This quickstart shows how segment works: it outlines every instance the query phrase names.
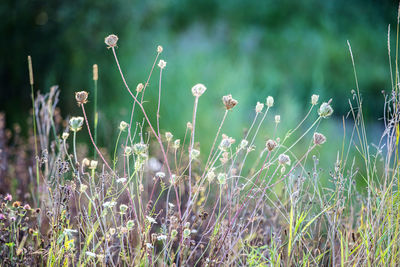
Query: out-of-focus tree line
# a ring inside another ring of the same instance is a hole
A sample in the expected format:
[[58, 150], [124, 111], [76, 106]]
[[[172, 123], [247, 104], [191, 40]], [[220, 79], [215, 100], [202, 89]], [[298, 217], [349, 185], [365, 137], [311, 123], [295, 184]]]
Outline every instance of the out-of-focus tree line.
[[[162, 129], [171, 130], [177, 125], [183, 129], [186, 121], [191, 118], [192, 104], [191, 86], [201, 81], [209, 88], [201, 101], [199, 123], [204, 131], [216, 129], [215, 119], [222, 115], [221, 95], [232, 93], [240, 102], [236, 111], [241, 114], [227, 123], [234, 129], [241, 129], [246, 126], [257, 101], [263, 101], [267, 95], [273, 95], [280, 112], [290, 120], [296, 120], [293, 114], [304, 114], [311, 93], [320, 94], [322, 100], [334, 99], [333, 104], [336, 115], [344, 115], [348, 109], [347, 98], [351, 97], [350, 90], [356, 87], [346, 40], [351, 42], [368, 119], [375, 120], [381, 116], [383, 99], [380, 91], [389, 89], [390, 81], [387, 51], [387, 30], [389, 22], [395, 34], [397, 6], [397, 1], [351, 1], [287, 0], [197, 1], [171, 0], [161, 1], [95, 0], [54, 1], [36, 0], [3, 0], [0, 5], [1, 22], [0, 63], [0, 110], [7, 112], [8, 123], [21, 122], [26, 119], [30, 106], [29, 81], [26, 56], [32, 54], [36, 89], [46, 93], [51, 85], [58, 84], [61, 89], [61, 106], [63, 114], [80, 115], [74, 100], [73, 92], [80, 90], [92, 91], [92, 64], [97, 63], [99, 67], [99, 86], [100, 134], [105, 137], [115, 129], [107, 124], [117, 127], [119, 120], [129, 120], [131, 102], [124, 88], [111, 53], [104, 43], [104, 37], [111, 33], [117, 34], [120, 38], [117, 52], [128, 81], [134, 89], [137, 83], [145, 81], [156, 54], [156, 45], [163, 45], [164, 51], [161, 57], [168, 62], [163, 76]], [[148, 109], [155, 108], [155, 101], [158, 94], [158, 70], [156, 70], [146, 94], [149, 100]]]

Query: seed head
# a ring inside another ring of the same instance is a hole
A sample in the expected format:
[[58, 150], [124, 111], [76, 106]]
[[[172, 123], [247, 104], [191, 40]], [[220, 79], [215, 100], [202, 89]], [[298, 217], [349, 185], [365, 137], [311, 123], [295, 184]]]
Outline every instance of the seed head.
[[184, 229], [183, 233], [183, 237], [186, 238], [188, 238], [189, 237], [191, 232], [190, 229], [186, 228], [187, 229]]
[[158, 64], [158, 66], [162, 69], [164, 69], [166, 66], [167, 62], [161, 59]]
[[227, 110], [229, 110], [236, 106], [238, 103], [238, 101], [234, 99], [233, 99], [231, 94], [224, 96], [222, 98], [223, 103], [225, 106]]
[[159, 54], [163, 52], [163, 47], [160, 45], [158, 45], [157, 48], [157, 53], [159, 53]]
[[180, 145], [180, 139], [176, 139], [174, 142], [173, 148], [175, 149], [179, 149]]
[[277, 144], [274, 140], [269, 139], [268, 141], [267, 139], [266, 145], [266, 149], [267, 147], [268, 151], [273, 151], [277, 145]]
[[171, 142], [173, 137], [172, 133], [170, 132], [166, 132], [165, 135], [167, 142]]
[[264, 107], [264, 104], [259, 102], [258, 101], [255, 109], [256, 113], [261, 113]]
[[119, 127], [119, 129], [121, 132], [127, 130], [125, 129], [129, 126], [128, 123], [124, 122], [126, 121], [121, 121]]
[[130, 146], [126, 146], [128, 147], [125, 147], [124, 152], [125, 156], [130, 156], [132, 153], [132, 148]]
[[209, 182], [210, 183], [214, 180], [216, 175], [215, 174], [214, 169], [215, 171], [215, 168], [211, 168], [209, 172], [207, 173], [206, 178]]
[[143, 90], [144, 86], [142, 83], [139, 83], [136, 88], [136, 91], [139, 93]]
[[222, 139], [220, 145], [219, 144], [219, 149], [222, 151], [227, 151], [235, 141], [236, 140], [232, 138], [227, 136], [228, 135], [222, 134]]
[[290, 165], [291, 163], [290, 157], [288, 155], [284, 154], [280, 154], [278, 158], [278, 160], [279, 164], [283, 165], [287, 164], [285, 165]]
[[268, 108], [269, 106], [269, 108], [273, 106], [274, 104], [274, 98], [272, 96], [268, 96], [266, 100], [266, 104]]
[[218, 182], [221, 186], [222, 185], [226, 184], [227, 176], [225, 173], [219, 173], [217, 177]]
[[69, 119], [69, 124], [71, 131], [76, 132], [80, 130], [81, 130], [84, 120], [84, 118], [79, 116], [80, 117], [71, 117], [70, 121]]
[[333, 109], [329, 103], [330, 103], [330, 100], [327, 104], [327, 102], [323, 102], [320, 107], [318, 111], [318, 115], [324, 118], [326, 118], [332, 115], [333, 111]]
[[313, 136], [313, 141], [315, 145], [320, 145], [326, 142], [326, 138], [323, 134], [316, 132], [315, 132]]
[[244, 139], [242, 139], [240, 143], [240, 147], [239, 145], [240, 149], [243, 149], [247, 147], [248, 143], [248, 141]]
[[126, 227], [129, 229], [127, 230], [131, 230], [134, 226], [135, 224], [133, 220], [128, 220], [126, 224]]
[[112, 34], [108, 36], [105, 39], [105, 43], [108, 47], [106, 48], [111, 48], [117, 46], [118, 38], [116, 35]]
[[134, 153], [138, 155], [141, 154], [145, 154], [147, 151], [148, 145], [143, 143], [137, 143], [133, 145], [133, 149]]
[[89, 169], [95, 170], [97, 167], [98, 163], [99, 162], [95, 160], [91, 160], [89, 165]]
[[275, 118], [275, 123], [278, 124], [279, 124], [281, 120], [280, 115], [276, 115]]
[[206, 90], [207, 89], [203, 84], [199, 83], [195, 85], [194, 85], [191, 90], [193, 95], [193, 96], [198, 97], [200, 97]]
[[88, 93], [85, 91], [81, 91], [79, 92], [75, 92], [75, 98], [77, 102], [78, 106], [82, 105], [87, 103]]
[[313, 94], [311, 97], [311, 101], [312, 105], [317, 105], [319, 99], [319, 95]]

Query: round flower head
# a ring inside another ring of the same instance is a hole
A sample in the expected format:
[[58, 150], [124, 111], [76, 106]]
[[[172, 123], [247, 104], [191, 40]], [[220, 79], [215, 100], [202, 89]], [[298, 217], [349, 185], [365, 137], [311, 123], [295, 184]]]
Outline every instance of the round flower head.
[[219, 173], [217, 177], [218, 182], [221, 186], [222, 185], [226, 184], [227, 176], [225, 173]]
[[81, 91], [79, 92], [75, 92], [75, 98], [78, 104], [78, 106], [82, 105], [87, 103], [88, 93], [85, 91]]
[[200, 97], [207, 89], [203, 84], [199, 83], [199, 84], [194, 85], [191, 90], [193, 95], [193, 96], [198, 97]]
[[312, 105], [316, 105], [317, 104], [319, 99], [319, 95], [313, 94], [311, 97], [311, 101]]
[[238, 101], [234, 99], [233, 99], [231, 94], [224, 96], [222, 98], [223, 103], [225, 106], [227, 110], [229, 110], [236, 106], [238, 103]]
[[71, 117], [70, 121], [69, 119], [69, 124], [71, 131], [76, 132], [80, 130], [81, 130], [84, 120], [84, 118], [79, 116], [80, 117]]
[[274, 104], [274, 98], [272, 96], [268, 96], [266, 100], [266, 104], [268, 108], [269, 106], [269, 108], [273, 106]]
[[98, 162], [99, 161], [93, 160], [90, 161], [89, 169], [95, 170], [97, 168]]
[[280, 119], [280, 115], [276, 115], [275, 118], [275, 122], [276, 124], [280, 123], [281, 117]]
[[132, 148], [130, 146], [126, 146], [128, 147], [125, 147], [124, 152], [125, 156], [130, 156], [132, 153]]
[[160, 45], [158, 45], [157, 48], [157, 53], [162, 53], [163, 49], [164, 48]]
[[128, 123], [124, 122], [126, 121], [121, 121], [119, 126], [119, 130], [122, 132], [123, 131], [125, 131], [128, 126]]
[[191, 232], [190, 229], [186, 228], [185, 230], [184, 228], [183, 235], [185, 238], [189, 237]]
[[144, 87], [143, 83], [139, 83], [136, 88], [136, 90], [139, 94], [144, 88]]
[[266, 148], [269, 150], [267, 151], [271, 151], [274, 150], [277, 145], [277, 143], [273, 140], [269, 139], [266, 143]]
[[135, 154], [140, 155], [138, 154], [143, 154], [147, 152], [147, 148], [148, 148], [147, 144], [141, 143], [137, 143], [133, 145], [133, 150]]
[[330, 100], [327, 104], [327, 102], [323, 102], [320, 107], [318, 111], [318, 115], [324, 118], [326, 118], [332, 115], [333, 111], [333, 109], [330, 104]]
[[163, 69], [166, 67], [167, 62], [161, 59], [158, 64], [158, 68], [159, 66], [162, 70]]
[[288, 155], [284, 154], [280, 154], [278, 158], [278, 160], [279, 164], [283, 165], [287, 164], [285, 165], [290, 165], [291, 163], [290, 157]]
[[320, 145], [326, 142], [326, 138], [323, 134], [316, 132], [315, 132], [313, 136], [313, 141], [315, 145]]
[[170, 132], [166, 132], [165, 135], [167, 142], [171, 142], [173, 137], [172, 133]]
[[264, 107], [264, 104], [259, 102], [258, 101], [255, 109], [256, 113], [261, 113]]
[[68, 132], [64, 132], [62, 135], [62, 139], [65, 140], [69, 137], [69, 133]]
[[108, 47], [109, 48], [115, 47], [116, 46], [118, 41], [118, 37], [116, 35], [112, 34], [108, 36], [105, 39], [105, 43]]

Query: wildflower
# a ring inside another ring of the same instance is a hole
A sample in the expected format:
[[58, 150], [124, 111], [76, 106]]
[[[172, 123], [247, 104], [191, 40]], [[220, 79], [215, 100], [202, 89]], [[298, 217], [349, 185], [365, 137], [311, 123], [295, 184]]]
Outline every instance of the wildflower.
[[179, 149], [180, 145], [180, 139], [176, 139], [174, 142], [173, 148], [175, 149]]
[[114, 201], [106, 201], [108, 202], [104, 202], [103, 205], [104, 208], [113, 208], [117, 203]]
[[129, 126], [128, 123], [124, 122], [126, 121], [121, 121], [119, 125], [119, 129], [121, 132], [125, 131], [128, 126]]
[[172, 209], [176, 206], [174, 204], [169, 202], [168, 205], [170, 209]]
[[114, 235], [116, 231], [116, 229], [115, 228], [111, 228], [109, 229], [110, 235]]
[[161, 59], [158, 64], [158, 66], [161, 68], [159, 69], [164, 69], [166, 66], [167, 62]]
[[163, 234], [161, 234], [157, 236], [157, 240], [160, 241], [165, 241], [167, 238], [167, 236]]
[[132, 153], [132, 148], [130, 146], [126, 146], [128, 147], [125, 147], [124, 152], [125, 156], [130, 156]]
[[81, 91], [79, 92], [75, 92], [75, 98], [77, 102], [78, 106], [82, 105], [87, 103], [88, 94], [89, 93], [85, 91]]
[[124, 204], [121, 204], [119, 207], [121, 213], [123, 214], [128, 210], [128, 206]]
[[5, 220], [6, 218], [6, 216], [4, 214], [0, 213], [0, 220]]
[[269, 139], [266, 143], [266, 148], [267, 146], [268, 151], [270, 151], [274, 150], [277, 145], [277, 143], [273, 140]]
[[172, 140], [173, 136], [171, 132], [166, 132], [165, 135], [167, 142], [170, 142]]
[[227, 176], [225, 173], [219, 173], [217, 177], [218, 182], [221, 186], [222, 185], [226, 184]]
[[83, 167], [86, 167], [90, 165], [90, 160], [86, 158], [85, 157], [82, 161], [82, 163], [81, 163]]
[[256, 107], [255, 109], [256, 113], [261, 113], [264, 107], [264, 104], [259, 102], [257, 102]]
[[274, 104], [274, 98], [272, 96], [268, 96], [266, 99], [266, 104], [268, 108], [272, 107]]
[[35, 233], [35, 230], [31, 228], [29, 228], [28, 231], [28, 233], [32, 235], [33, 234]]
[[214, 172], [215, 168], [211, 168], [209, 172], [207, 173], [206, 178], [209, 182], [210, 183], [214, 180], [215, 176], [216, 176]]
[[193, 126], [191, 122], [187, 122], [187, 129], [192, 129], [193, 127]]
[[191, 151], [191, 155], [192, 159], [197, 159], [200, 154], [200, 151], [196, 149], [192, 149]]
[[160, 45], [158, 45], [157, 48], [157, 53], [159, 53], [159, 54], [163, 52], [163, 47]]
[[206, 91], [206, 87], [202, 84], [201, 83], [194, 85], [191, 90], [193, 95], [193, 96], [198, 97], [199, 97]]
[[219, 148], [221, 151], [225, 151], [228, 150], [235, 141], [236, 140], [232, 138], [227, 136], [228, 135], [223, 134], [222, 137], [221, 144], [220, 142]]
[[161, 179], [165, 177], [165, 173], [163, 172], [158, 172], [154, 175], [157, 177]]
[[239, 148], [240, 146], [240, 149], [243, 149], [247, 147], [248, 143], [248, 141], [244, 139], [241, 141]]
[[84, 123], [84, 118], [79, 116], [80, 117], [71, 117], [71, 119], [69, 121], [69, 125], [72, 131], [75, 132], [76, 132], [82, 129], [83, 121]]
[[62, 139], [65, 140], [69, 137], [69, 133], [68, 132], [64, 132], [62, 135]]
[[88, 187], [87, 185], [83, 184], [81, 184], [80, 187], [80, 192], [82, 193], [86, 191]]
[[85, 254], [89, 257], [96, 257], [96, 254], [92, 252], [87, 251]]
[[174, 174], [172, 174], [170, 178], [170, 183], [174, 185], [176, 184], [177, 180], [176, 175]]
[[13, 222], [17, 221], [16, 220], [16, 218], [17, 217], [14, 216], [10, 217], [10, 221]]
[[188, 238], [190, 236], [191, 230], [187, 228], [185, 230], [184, 228], [183, 234], [184, 238]]
[[156, 220], [153, 218], [149, 216], [146, 216], [147, 221], [151, 224], [157, 224]]
[[153, 247], [154, 246], [150, 243], [146, 243], [147, 250], [148, 249], [152, 249]]
[[115, 180], [117, 181], [115, 182], [120, 183], [125, 183], [127, 179], [125, 178], [119, 178]]
[[319, 99], [319, 95], [313, 94], [311, 97], [311, 101], [312, 105], [317, 105]]
[[35, 211], [35, 213], [39, 214], [41, 211], [41, 209], [40, 208], [36, 208]]
[[5, 197], [4, 198], [5, 201], [12, 201], [12, 195], [8, 193], [7, 193]]
[[323, 134], [316, 132], [315, 132], [313, 136], [313, 141], [315, 145], [320, 145], [326, 142], [326, 138]]
[[126, 224], [127, 227], [130, 231], [134, 226], [135, 224], [133, 220], [128, 220]]
[[112, 34], [108, 36], [105, 39], [105, 43], [108, 47], [109, 48], [115, 47], [117, 45], [118, 37], [116, 35]]
[[15, 208], [17, 208], [21, 206], [21, 202], [20, 201], [17, 201], [13, 202], [12, 206]]
[[284, 154], [280, 154], [278, 158], [278, 160], [279, 164], [283, 165], [287, 164], [285, 165], [290, 165], [291, 163], [290, 157], [288, 155]]
[[176, 237], [178, 233], [176, 229], [173, 229], [171, 232], [171, 236], [172, 238]]
[[330, 104], [330, 100], [327, 104], [327, 102], [323, 102], [320, 107], [318, 111], [318, 115], [324, 118], [326, 118], [332, 115], [333, 111], [333, 110]]
[[89, 169], [94, 170], [97, 168], [98, 162], [99, 161], [93, 160], [90, 161]]
[[276, 115], [275, 118], [275, 123], [278, 124], [279, 124], [281, 120], [280, 115]]
[[144, 87], [143, 83], [139, 83], [136, 88], [136, 90], [139, 94], [144, 88]]
[[31, 208], [29, 204], [26, 204], [22, 207], [26, 210], [31, 210]]
[[224, 96], [222, 98], [223, 103], [225, 106], [227, 110], [229, 110], [236, 106], [238, 103], [238, 101], [234, 99], [233, 99], [231, 94]]
[[143, 154], [147, 152], [147, 148], [148, 148], [147, 144], [141, 143], [137, 143], [133, 145], [133, 150], [135, 154], [140, 155], [138, 154]]

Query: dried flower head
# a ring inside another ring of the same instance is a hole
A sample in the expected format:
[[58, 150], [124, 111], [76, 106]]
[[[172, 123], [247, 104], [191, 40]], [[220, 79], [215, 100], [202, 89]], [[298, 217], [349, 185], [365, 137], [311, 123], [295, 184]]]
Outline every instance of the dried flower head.
[[324, 118], [326, 118], [332, 115], [333, 111], [333, 109], [330, 104], [330, 100], [327, 104], [327, 102], [323, 102], [320, 107], [318, 111], [318, 115]]
[[139, 83], [136, 88], [136, 90], [139, 94], [144, 88], [144, 87], [143, 83]]
[[105, 44], [109, 47], [107, 48], [111, 48], [117, 46], [118, 38], [119, 37], [113, 34], [110, 35], [105, 38]]
[[126, 227], [129, 229], [127, 230], [131, 230], [134, 226], [135, 224], [133, 220], [128, 220], [126, 224]]
[[75, 98], [77, 102], [78, 106], [82, 105], [87, 103], [88, 93], [89, 92], [83, 91], [78, 91], [80, 92], [75, 92]]
[[89, 169], [95, 170], [97, 167], [98, 163], [99, 162], [95, 160], [91, 160], [89, 165]]
[[129, 125], [129, 124], [124, 121], [121, 121], [119, 127], [119, 129], [121, 132], [126, 130]]
[[88, 186], [82, 183], [81, 185], [80, 183], [80, 189], [79, 189], [81, 193], [83, 193], [87, 190]]
[[276, 115], [275, 118], [275, 123], [278, 124], [280, 123], [281, 119], [280, 115]]
[[167, 142], [171, 142], [173, 137], [172, 133], [170, 132], [166, 132], [165, 135]]
[[200, 97], [206, 90], [207, 89], [203, 84], [199, 83], [195, 85], [194, 85], [191, 90], [193, 95], [193, 96], [198, 97]]
[[283, 165], [287, 164], [285, 165], [290, 165], [291, 163], [290, 157], [288, 155], [284, 154], [280, 154], [278, 158], [278, 160], [279, 164]]
[[220, 185], [222, 185], [226, 184], [227, 178], [227, 174], [223, 173], [219, 173], [217, 177], [217, 180]]
[[225, 106], [227, 110], [229, 110], [236, 106], [238, 103], [238, 101], [234, 99], [233, 99], [231, 94], [224, 96], [222, 98], [223, 103]]
[[183, 235], [184, 238], [188, 238], [190, 236], [191, 230], [187, 228], [185, 230], [184, 228]]
[[267, 147], [268, 151], [270, 151], [274, 150], [277, 145], [277, 143], [273, 140], [269, 139], [268, 141], [267, 139], [266, 145], [266, 149]]
[[259, 102], [257, 102], [256, 107], [255, 109], [256, 113], [261, 113], [264, 107], [264, 104]]
[[266, 99], [266, 104], [268, 108], [269, 106], [269, 108], [273, 106], [274, 104], [274, 98], [272, 96], [268, 96]]
[[245, 149], [247, 147], [248, 143], [248, 141], [244, 139], [242, 139], [240, 143], [239, 149], [240, 148], [241, 149]]
[[126, 146], [124, 150], [125, 157], [126, 156], [130, 156], [132, 153], [132, 148], [130, 146]]
[[119, 207], [121, 213], [123, 214], [128, 210], [128, 206], [124, 204], [121, 204]]
[[180, 139], [176, 139], [174, 142], [173, 148], [175, 149], [179, 149], [180, 145]]
[[319, 95], [313, 94], [311, 97], [311, 101], [312, 105], [317, 105], [319, 99]]
[[76, 132], [80, 130], [81, 130], [84, 120], [84, 118], [79, 116], [80, 117], [71, 117], [70, 121], [69, 119], [69, 124], [71, 131]]
[[133, 149], [134, 153], [138, 155], [141, 154], [145, 154], [147, 152], [148, 146], [147, 144], [143, 143], [137, 143], [133, 145]]
[[228, 135], [222, 134], [222, 139], [220, 144], [218, 148], [222, 151], [227, 151], [235, 141], [236, 140], [232, 138], [227, 136]]
[[211, 168], [209, 172], [207, 173], [206, 178], [210, 184], [213, 180], [214, 180], [216, 175], [215, 174], [214, 169], [215, 171], [215, 168]]
[[158, 64], [158, 68], [159, 66], [162, 70], [163, 69], [166, 67], [167, 62], [161, 59]]
[[163, 51], [163, 47], [160, 45], [158, 45], [157, 48], [157, 53], [162, 53]]
[[69, 137], [69, 133], [67, 132], [63, 132], [62, 137], [63, 140], [65, 140]]
[[316, 132], [315, 132], [313, 136], [313, 141], [315, 145], [320, 145], [326, 142], [326, 138], [323, 134]]

